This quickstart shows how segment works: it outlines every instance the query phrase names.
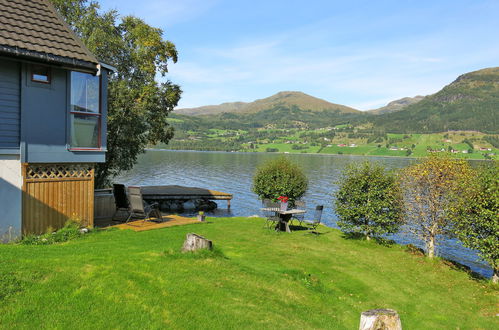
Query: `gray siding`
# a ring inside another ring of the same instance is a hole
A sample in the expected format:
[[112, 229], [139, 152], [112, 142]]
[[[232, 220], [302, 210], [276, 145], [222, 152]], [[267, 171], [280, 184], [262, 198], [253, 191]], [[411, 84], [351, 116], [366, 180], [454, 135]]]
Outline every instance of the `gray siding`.
[[[33, 163], [97, 163], [105, 161], [105, 151], [74, 151], [68, 150], [69, 132], [69, 71], [61, 68], [52, 67], [50, 85], [33, 82], [29, 79], [29, 66], [24, 65], [23, 71], [22, 96], [22, 128], [21, 139], [24, 146], [21, 155], [22, 162]], [[106, 147], [106, 122], [107, 110], [105, 106], [107, 99], [107, 93], [103, 87], [102, 98], [103, 105], [102, 110], [102, 147]], [[107, 76], [102, 78], [107, 82]]]
[[0, 149], [5, 148], [19, 148], [20, 138], [20, 65], [15, 62], [0, 59]]

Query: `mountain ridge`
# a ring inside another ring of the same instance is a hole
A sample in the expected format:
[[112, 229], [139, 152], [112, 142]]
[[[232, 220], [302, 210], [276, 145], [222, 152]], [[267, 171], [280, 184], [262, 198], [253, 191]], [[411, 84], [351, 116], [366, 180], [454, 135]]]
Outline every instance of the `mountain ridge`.
[[244, 127], [266, 127], [268, 123], [276, 127], [329, 127], [346, 124], [357, 126], [372, 127], [386, 132], [397, 133], [429, 133], [453, 130], [470, 130], [496, 134], [499, 130], [499, 67], [492, 67], [463, 74], [434, 94], [426, 96], [408, 97], [393, 101], [383, 107], [369, 111], [361, 111], [345, 106], [328, 102], [301, 92], [289, 91], [280, 92], [269, 97], [249, 102], [235, 102], [197, 108], [177, 110], [172, 115], [189, 115], [196, 120], [197, 126], [202, 126], [204, 119], [213, 114], [219, 120], [230, 120], [233, 126], [237, 120]]
[[383, 114], [375, 117], [372, 121], [374, 126], [381, 127], [392, 132], [415, 133], [427, 133], [454, 130], [472, 130], [491, 133], [497, 133], [499, 129], [498, 119], [499, 109], [499, 67], [492, 67], [463, 74], [434, 94], [427, 96], [422, 100], [414, 104], [409, 105], [399, 111]]
[[200, 116], [226, 113], [249, 114], [267, 110], [279, 105], [290, 107], [295, 106], [303, 110], [316, 111], [337, 111], [341, 113], [361, 113], [361, 111], [347, 106], [333, 103], [327, 101], [298, 91], [281, 91], [271, 96], [250, 102], [229, 102], [218, 105], [211, 105], [193, 108], [176, 109], [174, 113], [179, 114], [195, 116]]
[[375, 109], [368, 110], [365, 112], [377, 115], [399, 111], [405, 108], [406, 106], [417, 103], [425, 98], [425, 96], [417, 95], [418, 96], [410, 97], [406, 97], [389, 102], [388, 104], [382, 107]]

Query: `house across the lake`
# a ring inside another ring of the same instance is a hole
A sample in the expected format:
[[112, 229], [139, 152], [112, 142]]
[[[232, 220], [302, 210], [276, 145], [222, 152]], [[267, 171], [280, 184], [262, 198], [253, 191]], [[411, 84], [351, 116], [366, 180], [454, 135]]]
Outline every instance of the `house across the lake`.
[[69, 217], [78, 218], [90, 227], [93, 223], [94, 165], [105, 161], [106, 141], [107, 89], [108, 74], [113, 68], [100, 62], [83, 44], [62, 19], [48, 0], [0, 0], [0, 241], [7, 241], [17, 238], [22, 234], [39, 233], [45, 232], [49, 227], [55, 229], [62, 226]]

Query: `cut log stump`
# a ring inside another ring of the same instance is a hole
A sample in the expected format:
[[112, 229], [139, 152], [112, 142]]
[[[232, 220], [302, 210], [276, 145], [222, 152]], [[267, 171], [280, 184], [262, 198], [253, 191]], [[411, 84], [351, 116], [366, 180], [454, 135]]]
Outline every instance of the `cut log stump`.
[[389, 309], [375, 309], [362, 312], [360, 322], [359, 330], [402, 330], [400, 318], [398, 314], [395, 310]]
[[195, 251], [199, 249], [207, 249], [212, 250], [213, 246], [213, 245], [212, 241], [194, 233], [188, 233], [186, 236], [186, 240], [185, 240], [182, 248], [182, 252]]

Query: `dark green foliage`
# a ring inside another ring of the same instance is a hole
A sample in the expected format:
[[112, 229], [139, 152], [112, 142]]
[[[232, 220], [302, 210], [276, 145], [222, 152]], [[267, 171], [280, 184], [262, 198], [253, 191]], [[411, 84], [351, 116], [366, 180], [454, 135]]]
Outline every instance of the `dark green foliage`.
[[[246, 129], [262, 128], [270, 124], [272, 124], [280, 128], [297, 128], [305, 126], [311, 128], [320, 128], [326, 125], [335, 123], [333, 125], [347, 124], [359, 117], [364, 118], [365, 114], [362, 113], [358, 114], [342, 113], [338, 111], [316, 111], [304, 110], [296, 106], [276, 105], [268, 109], [260, 111], [256, 113], [245, 114], [223, 113], [218, 115], [202, 116], [190, 116], [174, 114], [170, 117], [180, 119], [183, 121], [174, 125], [176, 128], [184, 130], [204, 130], [212, 128], [237, 130], [235, 129]], [[334, 136], [334, 132], [331, 132], [330, 135]]]
[[485, 136], [483, 139], [488, 142], [495, 148], [499, 148], [499, 138], [498, 136], [494, 136], [488, 135], [489, 136]]
[[293, 150], [301, 150], [308, 149], [308, 146], [305, 145], [293, 144], [292, 147]]
[[262, 199], [270, 199], [275, 201], [280, 196], [287, 196], [291, 203], [304, 195], [308, 186], [308, 181], [301, 167], [293, 163], [287, 157], [281, 157], [265, 163], [258, 168], [253, 179], [253, 191]]
[[458, 212], [454, 218], [454, 231], [465, 247], [476, 250], [482, 259], [489, 263], [494, 270], [495, 280], [499, 282], [499, 163], [497, 162], [490, 162], [486, 165], [478, 168], [477, 173], [472, 183], [462, 188], [463, 194], [458, 207]]
[[461, 141], [469, 146], [469, 149], [473, 150], [474, 148], [474, 146], [472, 142], [468, 139], [463, 139], [465, 140]]
[[[176, 140], [174, 139], [166, 145], [161, 143], [158, 147], [163, 148], [167, 148], [171, 150], [191, 150], [214, 151], [237, 151], [241, 149], [241, 144], [236, 141], [223, 141], [216, 139], [211, 140], [207, 139], [203, 139], [203, 141], [191, 140]], [[177, 133], [181, 133], [177, 129], [175, 135], [177, 138]]]
[[98, 2], [85, 0], [52, 0], [55, 6], [71, 27], [98, 59], [117, 68], [117, 72], [110, 76], [108, 94], [108, 120], [107, 127], [108, 133], [106, 163], [98, 165], [96, 169], [96, 185], [100, 187], [107, 185], [112, 177], [133, 167], [139, 154], [148, 146], [161, 142], [166, 143], [173, 137], [173, 130], [167, 121], [167, 117], [179, 101], [181, 92], [180, 87], [168, 81], [157, 83], [155, 79], [158, 74], [166, 76], [168, 61], [177, 62], [177, 52], [174, 44], [163, 39], [163, 31], [147, 24], [141, 19], [131, 16], [120, 16], [116, 11], [100, 12]]
[[79, 223], [74, 221], [69, 220], [64, 226], [64, 227], [55, 232], [48, 232], [42, 235], [27, 235], [21, 240], [21, 244], [26, 245], [47, 245], [64, 242], [77, 238], [84, 234], [80, 231], [81, 228]]
[[339, 184], [339, 189], [335, 195], [336, 198], [335, 203], [336, 209], [339, 219], [337, 223], [342, 230], [349, 233], [360, 233], [368, 239], [372, 237], [384, 234], [397, 232], [402, 222], [402, 194], [395, 175], [385, 170], [381, 165], [365, 162], [359, 165], [352, 165], [345, 170]]

